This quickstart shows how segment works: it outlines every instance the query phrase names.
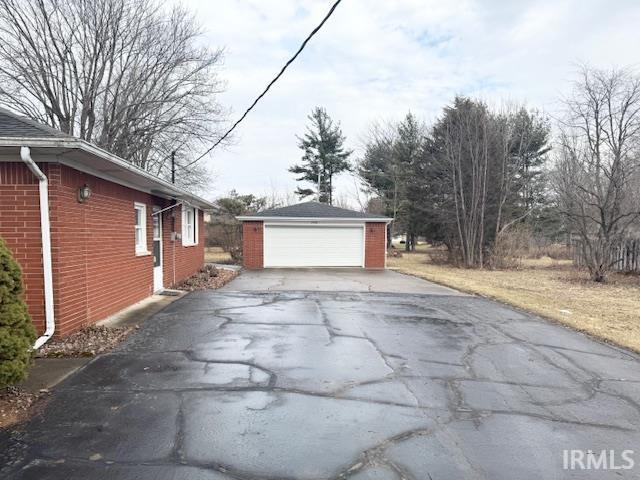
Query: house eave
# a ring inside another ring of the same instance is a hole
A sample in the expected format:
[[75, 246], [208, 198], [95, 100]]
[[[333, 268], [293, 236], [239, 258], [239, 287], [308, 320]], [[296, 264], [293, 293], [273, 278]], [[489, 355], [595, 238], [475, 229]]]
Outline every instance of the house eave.
[[[57, 150], [52, 155], [51, 159], [45, 158], [36, 158], [36, 161], [55, 161], [100, 178], [160, 197], [180, 200], [198, 207], [204, 210], [210, 210], [214, 208], [214, 204], [202, 198], [159, 178], [154, 175], [139, 168], [119, 157], [84, 140], [68, 137], [50, 137], [43, 138], [21, 137], [0, 137], [0, 148], [28, 146], [35, 152], [34, 157], [39, 153], [43, 155], [47, 149]], [[80, 152], [91, 157], [80, 159], [71, 157], [72, 152]], [[7, 161], [7, 158], [0, 158], [0, 161]]]

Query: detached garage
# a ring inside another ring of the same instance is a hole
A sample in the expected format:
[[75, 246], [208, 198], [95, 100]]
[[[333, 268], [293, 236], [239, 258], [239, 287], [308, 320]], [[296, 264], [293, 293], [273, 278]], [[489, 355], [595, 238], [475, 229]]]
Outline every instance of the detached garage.
[[264, 211], [254, 215], [237, 217], [243, 224], [243, 250], [244, 266], [249, 269], [272, 268], [320, 267], [345, 267], [384, 268], [386, 261], [386, 226], [392, 219], [381, 216], [354, 211], [316, 202], [307, 202], [291, 206]]

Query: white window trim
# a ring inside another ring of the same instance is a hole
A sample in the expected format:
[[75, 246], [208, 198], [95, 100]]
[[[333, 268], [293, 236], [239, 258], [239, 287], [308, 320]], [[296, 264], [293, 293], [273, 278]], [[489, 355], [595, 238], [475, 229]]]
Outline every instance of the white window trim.
[[142, 236], [141, 240], [143, 240], [141, 244], [136, 243], [136, 236], [135, 234], [138, 227], [134, 222], [134, 238], [135, 252], [137, 256], [144, 255], [150, 255], [147, 245], [147, 207], [145, 203], [134, 202], [134, 210], [138, 210], [141, 211], [141, 225], [140, 225]]
[[[198, 208], [182, 204], [182, 245], [186, 247], [194, 246], [198, 244]], [[187, 233], [187, 224], [186, 219], [188, 210], [193, 210], [193, 240], [189, 240]]]

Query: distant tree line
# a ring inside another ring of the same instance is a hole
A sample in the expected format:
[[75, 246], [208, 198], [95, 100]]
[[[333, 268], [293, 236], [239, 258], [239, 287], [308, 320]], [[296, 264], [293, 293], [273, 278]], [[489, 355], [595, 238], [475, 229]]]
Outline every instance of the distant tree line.
[[393, 218], [392, 230], [406, 234], [406, 250], [414, 250], [418, 236], [446, 246], [451, 261], [467, 267], [483, 267], [497, 261], [503, 244], [512, 232], [522, 230], [557, 241], [563, 236], [576, 235], [580, 237], [586, 263], [594, 280], [603, 282], [612, 266], [606, 262], [608, 250], [637, 227], [640, 213], [640, 83], [638, 76], [626, 71], [605, 72], [586, 67], [566, 103], [566, 116], [558, 124], [559, 136], [552, 138], [552, 122], [540, 112], [515, 105], [496, 110], [476, 99], [459, 96], [445, 108], [433, 125], [427, 126], [410, 113], [400, 122], [374, 125], [370, 131], [356, 171], [381, 212]]
[[458, 96], [432, 127], [428, 128], [409, 113], [400, 123], [385, 128], [375, 127], [357, 171], [372, 194], [383, 200], [384, 213], [395, 219], [395, 230], [406, 232], [406, 250], [414, 249], [416, 237], [421, 236], [432, 242], [441, 242], [464, 266], [483, 266], [490, 248], [502, 234], [519, 221], [543, 216], [545, 208], [543, 164], [549, 151], [550, 126], [548, 120], [539, 113], [516, 107], [497, 112], [490, 109], [482, 102]]

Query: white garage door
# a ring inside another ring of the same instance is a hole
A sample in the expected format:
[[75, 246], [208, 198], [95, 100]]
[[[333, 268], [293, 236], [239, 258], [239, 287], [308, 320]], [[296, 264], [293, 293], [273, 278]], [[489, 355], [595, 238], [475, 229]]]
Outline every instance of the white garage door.
[[357, 226], [322, 226], [312, 225], [288, 226], [266, 225], [264, 231], [264, 267], [320, 267], [363, 266], [363, 227]]

